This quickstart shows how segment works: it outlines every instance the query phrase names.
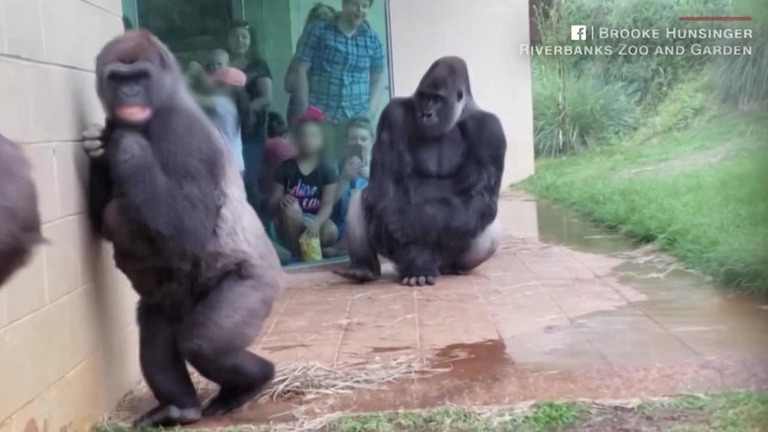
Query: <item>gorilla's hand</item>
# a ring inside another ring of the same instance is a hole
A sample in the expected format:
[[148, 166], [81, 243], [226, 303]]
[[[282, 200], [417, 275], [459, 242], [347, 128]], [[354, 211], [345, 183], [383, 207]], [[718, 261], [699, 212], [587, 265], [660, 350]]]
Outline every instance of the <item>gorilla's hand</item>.
[[97, 124], [91, 124], [83, 133], [83, 138], [82, 143], [84, 151], [88, 154], [89, 157], [94, 158], [100, 157], [104, 152], [104, 143], [102, 138], [104, 127]]
[[402, 211], [398, 211], [390, 206], [385, 212], [386, 227], [392, 237], [399, 242], [406, 243], [411, 239], [411, 233], [407, 221], [407, 217]]

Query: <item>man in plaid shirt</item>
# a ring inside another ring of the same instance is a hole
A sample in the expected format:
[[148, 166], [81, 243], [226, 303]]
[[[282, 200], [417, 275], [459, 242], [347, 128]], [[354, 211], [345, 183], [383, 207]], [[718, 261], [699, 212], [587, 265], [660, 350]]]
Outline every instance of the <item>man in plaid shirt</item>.
[[382, 43], [366, 21], [366, 16], [373, 0], [343, 0], [341, 12], [334, 18], [315, 22], [306, 29], [299, 41], [294, 59], [298, 81], [295, 95], [301, 107], [312, 105], [320, 108], [329, 120], [330, 127], [326, 136], [326, 144], [334, 157], [342, 157], [344, 149], [343, 142], [349, 120], [360, 116], [371, 117], [376, 108], [383, 88], [384, 54]]

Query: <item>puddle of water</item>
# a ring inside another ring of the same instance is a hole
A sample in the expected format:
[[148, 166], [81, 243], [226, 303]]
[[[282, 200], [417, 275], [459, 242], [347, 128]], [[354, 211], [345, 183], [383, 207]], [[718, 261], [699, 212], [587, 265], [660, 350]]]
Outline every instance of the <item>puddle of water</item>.
[[[710, 281], [706, 277], [687, 270], [673, 259], [656, 254], [650, 254], [638, 249], [633, 242], [577, 217], [573, 213], [548, 203], [538, 203], [539, 236], [541, 240], [553, 244], [561, 244], [575, 251], [619, 257], [624, 260], [603, 276], [627, 301], [625, 305], [607, 310], [599, 310], [579, 316], [573, 323], [560, 325], [554, 331], [568, 336], [559, 340], [571, 349], [580, 341], [572, 336], [575, 331], [584, 336], [589, 344], [595, 347], [613, 368], [624, 369], [651, 364], [675, 365], [712, 360], [719, 363], [720, 373], [734, 365], [768, 360], [768, 313], [761, 308], [763, 301], [753, 296], [735, 293]], [[756, 373], [765, 385], [767, 367], [757, 367]], [[745, 373], [736, 365], [731, 374], [734, 383], [740, 380], [735, 376]], [[640, 294], [639, 298], [633, 298], [627, 294], [633, 292]]]
[[506, 346], [502, 340], [491, 340], [482, 342], [467, 344], [455, 344], [447, 346], [435, 352], [431, 360], [431, 367], [438, 369], [450, 368], [446, 375], [451, 379], [462, 381], [481, 382], [497, 379], [506, 371], [508, 372], [513, 363], [511, 358], [507, 355]]
[[561, 244], [573, 249], [585, 252], [600, 254], [609, 254], [630, 251], [636, 248], [636, 244], [631, 240], [617, 233], [603, 229], [594, 224], [589, 222], [578, 216], [573, 212], [555, 204], [544, 201], [538, 201], [536, 205], [537, 209], [538, 230], [541, 241], [551, 244]]

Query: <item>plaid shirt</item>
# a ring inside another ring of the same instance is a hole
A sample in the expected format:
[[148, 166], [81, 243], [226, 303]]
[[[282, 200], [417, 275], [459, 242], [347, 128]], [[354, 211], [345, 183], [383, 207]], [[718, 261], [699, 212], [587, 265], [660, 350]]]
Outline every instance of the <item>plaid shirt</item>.
[[333, 18], [312, 23], [302, 35], [298, 43], [296, 55], [297, 60], [310, 63], [308, 77], [310, 93], [308, 103], [322, 109], [325, 115], [334, 121], [364, 114], [368, 108], [370, 97], [371, 74], [384, 72], [384, 56], [382, 42], [366, 22], [360, 25], [353, 35], [347, 36], [339, 30]]

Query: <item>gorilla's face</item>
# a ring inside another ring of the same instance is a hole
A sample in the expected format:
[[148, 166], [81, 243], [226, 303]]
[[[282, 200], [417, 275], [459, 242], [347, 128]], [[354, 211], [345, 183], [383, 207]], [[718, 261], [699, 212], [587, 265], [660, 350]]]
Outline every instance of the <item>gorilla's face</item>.
[[117, 123], [129, 125], [143, 125], [153, 117], [153, 110], [163, 105], [171, 95], [174, 79], [178, 71], [174, 66], [170, 53], [166, 52], [153, 40], [151, 35], [141, 31], [127, 33], [106, 46], [98, 58], [96, 71], [99, 96], [109, 117]]
[[456, 57], [444, 57], [434, 62], [422, 79], [413, 98], [415, 110], [417, 131], [423, 137], [438, 137], [450, 131], [459, 120], [468, 101], [472, 100], [466, 64], [463, 59]]
[[445, 89], [436, 90], [420, 89], [415, 96], [416, 120], [418, 128], [422, 135], [430, 137], [439, 136], [447, 132], [452, 128], [461, 112], [463, 97], [462, 91], [455, 92]]

